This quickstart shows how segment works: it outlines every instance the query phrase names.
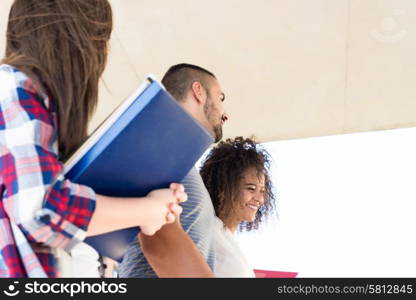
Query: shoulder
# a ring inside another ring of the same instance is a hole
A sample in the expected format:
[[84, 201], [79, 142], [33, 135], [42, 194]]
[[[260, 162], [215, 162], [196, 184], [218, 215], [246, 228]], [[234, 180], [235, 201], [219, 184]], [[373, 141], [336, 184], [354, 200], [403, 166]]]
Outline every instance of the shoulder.
[[49, 101], [47, 96], [41, 92], [32, 79], [23, 72], [10, 65], [4, 64], [0, 64], [0, 101], [2, 116], [9, 121], [16, 120], [16, 113], [25, 112], [29, 119], [40, 119], [49, 123], [49, 114], [48, 109], [49, 105]]
[[188, 193], [188, 199], [189, 200], [184, 203], [190, 202], [194, 202], [195, 201], [200, 202], [205, 201], [210, 203], [211, 199], [209, 194], [206, 188], [198, 171], [195, 167], [193, 167], [181, 182], [184, 186], [185, 188], [185, 192]]
[[203, 185], [203, 182], [201, 177], [196, 167], [193, 167], [184, 178], [182, 181], [183, 184], [194, 185]]
[[0, 87], [2, 90], [6, 90], [21, 88], [34, 92], [36, 92], [35, 88], [32, 81], [26, 74], [14, 67], [6, 64], [0, 64], [0, 81], [2, 84]]
[[2, 83], [0, 86], [0, 101], [7, 101], [7, 99], [21, 99], [36, 98], [40, 100], [42, 105], [49, 106], [49, 101], [47, 95], [43, 93], [41, 89], [36, 85], [34, 80], [25, 73], [18, 69], [10, 65], [4, 64], [0, 64], [0, 82]]
[[211, 230], [214, 225], [214, 221], [215, 211], [209, 194], [197, 169], [194, 167], [185, 177], [181, 182], [184, 186], [189, 199], [181, 204], [183, 211], [180, 218], [181, 223], [185, 230], [192, 229], [193, 232], [189, 232], [187, 233], [198, 235], [203, 233], [208, 237], [207, 230]]
[[185, 186], [185, 191], [188, 195], [188, 200], [181, 204], [185, 210], [182, 214], [181, 218], [187, 214], [186, 210], [190, 208], [193, 212], [196, 206], [200, 208], [197, 210], [203, 210], [208, 209], [209, 213], [213, 213], [213, 207], [210, 196], [207, 190], [197, 169], [194, 166], [191, 170], [184, 178], [181, 182]]

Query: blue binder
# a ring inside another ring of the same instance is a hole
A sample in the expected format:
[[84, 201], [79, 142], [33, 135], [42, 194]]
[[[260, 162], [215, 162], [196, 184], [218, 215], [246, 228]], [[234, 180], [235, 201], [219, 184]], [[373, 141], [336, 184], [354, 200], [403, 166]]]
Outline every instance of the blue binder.
[[[151, 190], [168, 187], [171, 182], [180, 182], [191, 169], [207, 148], [213, 143], [213, 139], [209, 132], [187, 113], [158, 82], [149, 77], [146, 85], [137, 91], [128, 99], [103, 123], [65, 164], [65, 177], [74, 182], [89, 186], [98, 194], [121, 197], [141, 197], [147, 195]], [[117, 261], [121, 261], [131, 242], [139, 232], [140, 228], [134, 227], [111, 232], [86, 238], [85, 242], [93, 247], [101, 254]]]

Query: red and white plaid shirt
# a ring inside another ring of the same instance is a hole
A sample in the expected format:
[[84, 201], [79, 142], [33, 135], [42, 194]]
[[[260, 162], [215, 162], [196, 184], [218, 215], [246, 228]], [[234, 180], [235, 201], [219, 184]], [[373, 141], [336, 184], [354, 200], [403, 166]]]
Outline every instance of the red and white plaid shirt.
[[56, 112], [49, 98], [38, 90], [31, 79], [20, 71], [4, 63], [0, 68], [0, 185], [1, 192], [0, 205], [0, 277], [58, 277], [59, 273], [56, 255], [56, 249], [60, 248], [68, 252], [85, 238], [87, 227], [95, 208], [95, 193], [91, 188], [65, 180], [62, 174], [63, 165], [58, 159], [57, 128]]

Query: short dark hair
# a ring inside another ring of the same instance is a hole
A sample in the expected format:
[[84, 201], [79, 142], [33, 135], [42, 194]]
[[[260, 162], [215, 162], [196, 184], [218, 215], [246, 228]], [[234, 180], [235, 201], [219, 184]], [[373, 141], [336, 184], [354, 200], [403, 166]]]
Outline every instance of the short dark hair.
[[228, 216], [232, 215], [239, 203], [238, 194], [240, 181], [245, 172], [250, 168], [255, 168], [258, 175], [264, 175], [265, 181], [264, 203], [257, 212], [254, 222], [242, 222], [239, 227], [240, 230], [247, 230], [258, 229], [259, 225], [267, 216], [271, 214], [275, 206], [275, 196], [270, 176], [271, 158], [269, 153], [259, 144], [251, 138], [236, 137], [235, 139], [229, 139], [222, 141], [216, 146], [211, 151], [205, 159], [200, 170], [201, 177], [210, 195], [217, 216], [224, 221]]
[[162, 83], [170, 94], [177, 100], [180, 101], [184, 100], [193, 82], [199, 81], [202, 85], [208, 92], [209, 85], [209, 77], [217, 78], [213, 73], [201, 67], [195, 65], [184, 63], [171, 66], [165, 74], [162, 79]]

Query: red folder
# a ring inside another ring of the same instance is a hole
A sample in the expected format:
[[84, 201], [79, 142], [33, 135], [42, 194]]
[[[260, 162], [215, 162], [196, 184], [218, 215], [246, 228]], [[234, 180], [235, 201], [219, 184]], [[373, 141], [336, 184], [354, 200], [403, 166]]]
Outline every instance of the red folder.
[[257, 279], [258, 278], [294, 278], [299, 274], [296, 272], [284, 272], [278, 271], [264, 270], [254, 269], [254, 271]]

